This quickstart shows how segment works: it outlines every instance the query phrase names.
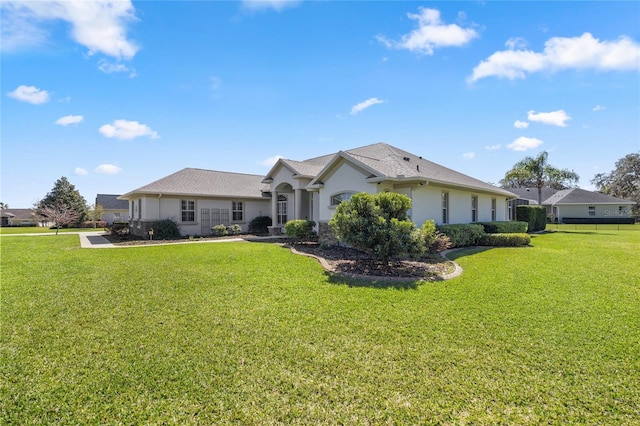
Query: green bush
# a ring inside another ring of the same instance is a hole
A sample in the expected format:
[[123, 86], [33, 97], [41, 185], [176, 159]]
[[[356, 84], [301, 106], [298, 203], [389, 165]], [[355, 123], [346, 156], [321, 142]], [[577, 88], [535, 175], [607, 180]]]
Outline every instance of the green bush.
[[232, 224], [228, 229], [228, 233], [231, 235], [238, 235], [242, 233], [242, 229], [240, 225], [236, 224]]
[[489, 234], [504, 233], [526, 233], [528, 229], [528, 222], [512, 221], [495, 221], [493, 222], [480, 222], [478, 223], [484, 227], [484, 232]]
[[547, 208], [533, 205], [521, 205], [516, 207], [516, 219], [519, 221], [528, 222], [528, 232], [535, 232], [545, 230], [547, 217], [546, 213], [546, 209]]
[[178, 239], [182, 237], [179, 230], [178, 225], [175, 221], [168, 219], [164, 219], [159, 221], [154, 222], [151, 226], [151, 230], [153, 230], [153, 239], [163, 240], [174, 239]]
[[264, 234], [268, 233], [268, 227], [272, 225], [272, 221], [271, 217], [267, 216], [258, 216], [251, 220], [248, 226], [248, 232], [255, 234]]
[[314, 228], [316, 224], [314, 221], [299, 219], [301, 220], [292, 220], [288, 221], [285, 225], [285, 231], [286, 235], [290, 237], [303, 239], [308, 238], [314, 235], [313, 227]]
[[529, 245], [531, 238], [529, 234], [525, 233], [494, 233], [490, 234], [486, 234], [481, 237], [477, 245], [486, 246], [512, 247], [521, 246], [525, 246]]
[[442, 225], [437, 227], [438, 231], [443, 233], [451, 240], [451, 247], [457, 247], [472, 246], [477, 244], [481, 236], [484, 235], [484, 229], [482, 225], [478, 224], [454, 224], [452, 225]]
[[451, 242], [449, 237], [437, 230], [434, 220], [426, 220], [420, 229], [421, 238], [425, 249], [426, 250], [432, 253], [436, 252], [440, 252], [451, 247]]
[[214, 236], [224, 236], [228, 235], [227, 227], [225, 225], [221, 224], [220, 225], [216, 225], [212, 227], [212, 232]]

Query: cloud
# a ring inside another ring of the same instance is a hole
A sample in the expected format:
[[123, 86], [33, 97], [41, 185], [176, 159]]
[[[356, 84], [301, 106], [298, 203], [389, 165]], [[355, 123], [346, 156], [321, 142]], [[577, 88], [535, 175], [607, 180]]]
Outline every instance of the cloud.
[[485, 149], [488, 150], [499, 150], [501, 148], [501, 144], [497, 144], [493, 145], [485, 146]]
[[605, 109], [605, 107], [600, 105], [597, 105], [591, 110], [595, 112]]
[[56, 120], [55, 124], [66, 126], [72, 124], [78, 124], [84, 120], [84, 117], [81, 115], [69, 115], [60, 118]]
[[524, 128], [528, 128], [529, 124], [528, 122], [520, 121], [521, 120], [516, 120], [514, 123], [514, 127], [516, 128], [520, 128], [520, 129]]
[[432, 55], [437, 48], [449, 47], [453, 46], [458, 47], [467, 44], [473, 39], [478, 37], [478, 33], [474, 30], [470, 28], [463, 28], [455, 24], [444, 24], [440, 18], [440, 10], [420, 7], [417, 14], [408, 13], [407, 16], [412, 20], [417, 21], [417, 28], [409, 33], [402, 36], [399, 41], [388, 40], [385, 36], [379, 35], [375, 38], [388, 48], [405, 49], [414, 52], [428, 55]]
[[283, 156], [279, 155], [274, 155], [276, 156], [269, 157], [263, 160], [256, 162], [259, 164], [266, 167], [272, 167], [279, 159], [284, 158]]
[[353, 106], [351, 110], [350, 115], [355, 115], [364, 110], [374, 105], [383, 103], [386, 102], [375, 97], [368, 99]]
[[26, 1], [7, 0], [2, 2], [3, 16], [2, 41], [13, 50], [45, 43], [48, 36], [42, 25], [48, 21], [65, 21], [71, 25], [71, 36], [73, 40], [87, 48], [90, 55], [99, 53], [120, 59], [132, 59], [140, 47], [127, 38], [127, 25], [131, 22], [136, 20], [134, 8], [130, 0], [78, 1], [60, 0]]
[[476, 155], [475, 152], [468, 152], [463, 154], [463, 158], [467, 159], [471, 159], [475, 158]]
[[120, 167], [110, 164], [102, 164], [97, 167], [96, 167], [95, 171], [96, 173], [105, 174], [115, 174], [120, 173], [122, 169]]
[[50, 99], [50, 95], [46, 90], [42, 90], [34, 86], [21, 85], [13, 91], [8, 93], [8, 96], [17, 100], [33, 104], [40, 104], [48, 102]]
[[520, 137], [516, 139], [510, 144], [506, 145], [506, 147], [514, 151], [524, 151], [536, 148], [544, 142], [536, 138]]
[[539, 122], [546, 124], [553, 125], [561, 127], [566, 127], [566, 122], [572, 118], [568, 116], [564, 110], [559, 110], [554, 112], [542, 113], [535, 113], [535, 111], [528, 111], [528, 121]]
[[272, 9], [279, 12], [286, 8], [294, 7], [301, 3], [301, 0], [242, 0], [242, 6], [245, 10], [254, 11], [260, 11], [270, 9]]
[[78, 167], [76, 167], [74, 171], [74, 174], [79, 176], [83, 176], [88, 175], [88, 171], [86, 169]]
[[524, 79], [527, 74], [537, 72], [555, 72], [568, 69], [593, 69], [599, 71], [624, 71], [640, 69], [640, 44], [623, 35], [614, 41], [601, 41], [595, 38], [589, 33], [585, 33], [579, 37], [556, 37], [548, 39], [542, 52], [535, 52], [531, 50], [525, 50], [516, 43], [507, 43], [514, 48], [508, 50], [496, 52], [476, 66], [468, 80], [471, 83], [483, 78], [492, 76], [510, 79]]
[[111, 63], [103, 59], [99, 61], [98, 69], [103, 72], [107, 74], [118, 73], [129, 73], [129, 77], [133, 78], [137, 76], [136, 70], [125, 65], [121, 63]]
[[510, 50], [519, 49], [524, 49], [527, 45], [527, 41], [524, 39], [520, 37], [514, 37], [509, 39], [505, 42], [505, 46]]
[[106, 137], [124, 140], [128, 140], [143, 136], [148, 136], [152, 139], [156, 139], [160, 136], [153, 130], [149, 127], [136, 121], [132, 121], [121, 119], [115, 121], [111, 124], [105, 124], [99, 128], [99, 132]]

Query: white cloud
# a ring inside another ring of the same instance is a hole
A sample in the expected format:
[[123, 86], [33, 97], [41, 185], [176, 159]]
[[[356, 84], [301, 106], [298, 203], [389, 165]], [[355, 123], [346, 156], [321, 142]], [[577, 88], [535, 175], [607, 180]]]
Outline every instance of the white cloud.
[[501, 144], [497, 144], [493, 145], [485, 146], [485, 149], [488, 150], [499, 150], [501, 148]]
[[84, 120], [84, 117], [81, 115], [69, 115], [60, 118], [56, 120], [55, 124], [65, 126], [73, 124], [78, 124]]
[[623, 35], [614, 41], [601, 41], [595, 38], [589, 33], [585, 33], [579, 37], [556, 37], [548, 39], [542, 52], [535, 52], [531, 50], [524, 50], [516, 43], [507, 43], [515, 49], [495, 52], [488, 58], [475, 67], [468, 81], [474, 82], [482, 78], [493, 76], [511, 79], [525, 78], [528, 73], [541, 72], [555, 72], [567, 69], [593, 69], [599, 71], [623, 71], [640, 69], [640, 44]]
[[256, 162], [259, 164], [266, 167], [272, 167], [279, 159], [284, 158], [283, 156], [279, 155], [274, 155], [276, 156], [269, 157], [263, 160]]
[[510, 144], [506, 145], [506, 147], [514, 151], [524, 151], [536, 148], [544, 142], [536, 138], [520, 137], [516, 139]]
[[108, 74], [115, 73], [129, 73], [129, 77], [133, 78], [137, 76], [136, 70], [128, 66], [121, 63], [111, 63], [103, 59], [99, 61], [98, 69], [103, 72]]
[[528, 111], [528, 121], [539, 122], [546, 124], [553, 125], [561, 127], [566, 127], [566, 122], [572, 118], [568, 116], [564, 110], [559, 110], [554, 112], [542, 113], [535, 113], [535, 111]]
[[463, 28], [455, 24], [444, 24], [440, 19], [440, 10], [421, 7], [418, 7], [418, 14], [407, 13], [407, 16], [412, 20], [417, 21], [417, 28], [407, 34], [403, 35], [399, 41], [390, 41], [384, 36], [380, 35], [375, 38], [384, 45], [389, 48], [404, 49], [423, 54], [432, 55], [437, 48], [456, 46], [462, 46], [469, 43], [473, 39], [478, 37], [478, 33], [473, 29], [469, 28]]
[[160, 136], [153, 130], [149, 127], [136, 121], [132, 121], [121, 119], [113, 121], [113, 124], [105, 124], [98, 129], [100, 133], [109, 138], [115, 138], [123, 140], [128, 140], [143, 136], [148, 136], [152, 139], [156, 139]]
[[120, 167], [110, 164], [102, 164], [97, 167], [96, 167], [95, 171], [96, 173], [105, 174], [115, 174], [119, 173], [122, 169]]
[[91, 55], [99, 52], [106, 55], [120, 59], [124, 58], [129, 59], [135, 55], [139, 48], [135, 43], [127, 39], [127, 24], [136, 20], [134, 8], [130, 0], [77, 1], [60, 0], [26, 1], [7, 0], [2, 2], [3, 16], [2, 41], [14, 49], [45, 43], [48, 36], [43, 25], [46, 21], [54, 21], [61, 20], [71, 24], [71, 37], [78, 43], [86, 47]]
[[463, 158], [467, 159], [471, 159], [475, 158], [476, 155], [475, 152], [468, 152], [463, 154]]
[[374, 105], [383, 103], [386, 102], [375, 97], [374, 98], [370, 98], [353, 106], [350, 113], [351, 115], [355, 115], [364, 110]]
[[275, 10], [279, 12], [286, 8], [294, 7], [301, 3], [301, 0], [242, 0], [242, 7], [247, 10], [252, 11], [259, 11], [264, 10], [271, 9]]
[[600, 105], [597, 105], [591, 110], [595, 112], [605, 109], [605, 107]]
[[509, 39], [505, 42], [505, 46], [510, 50], [519, 49], [523, 49], [527, 46], [527, 42], [525, 39], [518, 37], [514, 37]]
[[528, 122], [520, 121], [521, 120], [516, 120], [514, 123], [514, 127], [517, 128], [528, 128], [529, 124]]
[[50, 99], [50, 95], [46, 90], [42, 90], [34, 86], [21, 85], [13, 91], [8, 93], [8, 96], [17, 100], [33, 104], [40, 104], [48, 102]]
[[76, 167], [74, 171], [74, 174], [79, 176], [83, 176], [88, 175], [88, 171], [86, 169], [78, 167]]

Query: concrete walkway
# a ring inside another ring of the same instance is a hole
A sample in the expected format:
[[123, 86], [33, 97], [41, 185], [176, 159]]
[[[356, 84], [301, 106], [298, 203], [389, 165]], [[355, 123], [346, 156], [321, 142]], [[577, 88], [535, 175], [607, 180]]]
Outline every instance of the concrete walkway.
[[103, 230], [98, 232], [82, 232], [78, 233], [80, 241], [81, 248], [113, 248], [117, 247], [102, 235], [106, 234]]

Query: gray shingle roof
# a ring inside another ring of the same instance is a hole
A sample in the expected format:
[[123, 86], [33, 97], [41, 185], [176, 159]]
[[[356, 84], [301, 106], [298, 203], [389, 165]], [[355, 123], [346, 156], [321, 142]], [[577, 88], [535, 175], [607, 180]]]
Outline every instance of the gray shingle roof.
[[95, 204], [100, 205], [106, 210], [128, 210], [128, 204], [127, 200], [118, 200], [119, 195], [103, 194], [97, 194]]
[[[537, 188], [534, 187], [530, 188], [507, 188], [507, 190], [517, 195], [519, 199], [532, 200], [537, 204], [538, 192]], [[541, 197], [544, 205], [544, 201], [559, 191], [552, 188], [543, 187]]]
[[33, 209], [16, 209], [11, 208], [7, 209], [0, 209], [0, 215], [3, 217], [11, 217], [17, 220], [22, 219], [31, 219], [35, 218], [35, 213]]
[[635, 204], [635, 202], [614, 197], [604, 194], [576, 188], [562, 190], [557, 192], [542, 203], [546, 205], [583, 204], [618, 204], [616, 205], [626, 204], [630, 205]]
[[131, 198], [136, 194], [190, 195], [195, 196], [253, 198], [263, 198], [262, 192], [270, 190], [268, 186], [261, 182], [264, 176], [190, 168], [186, 168], [121, 196], [120, 198]]

